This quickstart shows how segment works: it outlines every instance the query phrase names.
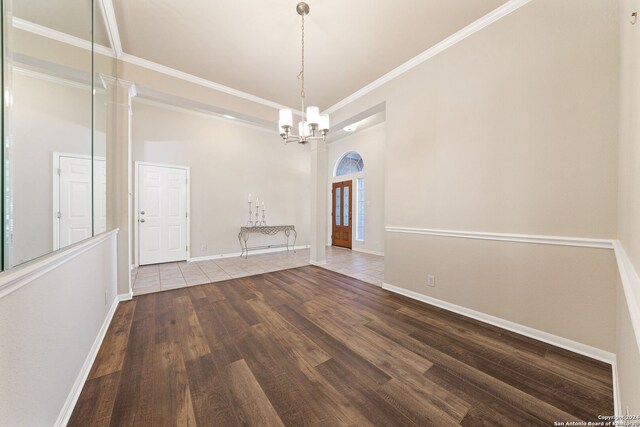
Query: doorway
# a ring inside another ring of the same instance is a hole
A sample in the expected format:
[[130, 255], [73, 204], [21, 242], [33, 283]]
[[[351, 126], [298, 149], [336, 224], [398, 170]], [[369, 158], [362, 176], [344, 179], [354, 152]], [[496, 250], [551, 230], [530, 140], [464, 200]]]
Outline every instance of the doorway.
[[352, 249], [352, 180], [347, 181], [338, 182], [332, 183], [332, 245]]
[[189, 256], [188, 240], [189, 236], [189, 225], [188, 210], [189, 202], [188, 179], [189, 171], [188, 167], [182, 167], [136, 162], [136, 180], [137, 184], [135, 201], [136, 207], [136, 243], [137, 265], [146, 265], [187, 260]]

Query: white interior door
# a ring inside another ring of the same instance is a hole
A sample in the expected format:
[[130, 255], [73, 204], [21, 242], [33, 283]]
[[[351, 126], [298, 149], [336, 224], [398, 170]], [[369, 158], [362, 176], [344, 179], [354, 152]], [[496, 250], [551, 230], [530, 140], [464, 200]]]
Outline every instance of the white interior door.
[[58, 249], [88, 238], [92, 236], [92, 185], [91, 160], [87, 158], [59, 156], [59, 209], [57, 215], [59, 219], [58, 236]]
[[186, 169], [140, 164], [138, 172], [138, 189], [136, 193], [138, 198], [139, 261], [140, 265], [187, 260], [187, 173]]

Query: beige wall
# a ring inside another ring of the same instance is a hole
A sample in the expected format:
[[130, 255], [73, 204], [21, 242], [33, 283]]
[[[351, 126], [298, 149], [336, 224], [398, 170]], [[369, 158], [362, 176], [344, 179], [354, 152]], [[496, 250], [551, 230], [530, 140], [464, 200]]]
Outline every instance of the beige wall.
[[[296, 144], [284, 145], [276, 133], [238, 122], [156, 104], [134, 100], [132, 125], [133, 129], [133, 160], [190, 167], [191, 215], [191, 257], [213, 256], [241, 252], [237, 237], [240, 226], [245, 224], [247, 219], [247, 197], [250, 192], [254, 201], [256, 196], [266, 203], [266, 222], [271, 225], [294, 224], [298, 233], [297, 245], [308, 245], [310, 221], [309, 198], [310, 172], [309, 147]], [[272, 239], [262, 239], [257, 235], [251, 237], [250, 245], [260, 241], [281, 243], [282, 235]]]
[[8, 295], [0, 297], [0, 375], [2, 382], [0, 389], [0, 424], [10, 426], [50, 426], [54, 424], [91, 349], [116, 295], [116, 275], [115, 271], [116, 249], [114, 235], [99, 245], [41, 276]]
[[[640, 23], [633, 26], [629, 24], [630, 16], [632, 11], [640, 12], [640, 0], [620, 0], [620, 40], [621, 44], [620, 69], [620, 139], [619, 162], [619, 190], [618, 209], [619, 239], [635, 267], [636, 272], [640, 272]], [[619, 284], [617, 306], [617, 355], [621, 396], [621, 405], [624, 411], [628, 407], [631, 414], [640, 414], [640, 354], [636, 337], [631, 322], [626, 297]], [[636, 295], [640, 295], [640, 289], [635, 288]]]
[[[332, 119], [338, 122], [381, 102], [386, 102], [386, 222], [389, 226], [600, 238], [615, 238], [617, 232], [618, 28], [616, 3], [596, 0], [535, 0], [337, 112]], [[591, 249], [473, 241], [387, 233], [385, 248], [385, 282], [613, 352], [613, 331], [616, 275], [612, 252]], [[576, 322], [574, 308], [581, 312], [591, 307], [588, 321], [592, 329], [586, 334], [583, 322]], [[426, 275], [436, 274], [436, 288], [426, 287]], [[598, 309], [582, 295], [598, 296]]]
[[[334, 142], [328, 144], [328, 175], [330, 185], [328, 203], [328, 232], [327, 243], [331, 244], [331, 212], [332, 208], [331, 191], [331, 183], [348, 180], [353, 180], [352, 187], [354, 194], [352, 199], [353, 207], [353, 218], [354, 222], [352, 243], [353, 249], [360, 249], [373, 252], [384, 253], [384, 225], [385, 194], [384, 190], [385, 182], [385, 151], [386, 137], [385, 124], [381, 123], [371, 128], [363, 130]], [[343, 155], [351, 151], [356, 151], [362, 156], [364, 164], [364, 171], [357, 174], [334, 177], [334, 173], [336, 165]], [[357, 187], [356, 182], [357, 178], [364, 178], [365, 194], [365, 237], [364, 241], [356, 241]]]
[[[611, 250], [444, 237], [387, 233], [385, 264], [385, 282], [441, 300], [445, 301], [611, 352], [615, 351], [615, 312], [605, 309], [614, 307], [616, 294], [611, 281], [617, 274], [615, 258]], [[427, 273], [436, 276], [436, 287], [427, 287]]]

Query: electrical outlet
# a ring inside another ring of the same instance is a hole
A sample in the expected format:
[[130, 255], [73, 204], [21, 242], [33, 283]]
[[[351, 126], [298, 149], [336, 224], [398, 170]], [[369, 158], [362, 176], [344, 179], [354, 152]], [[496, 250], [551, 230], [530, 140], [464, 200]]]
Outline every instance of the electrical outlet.
[[435, 276], [433, 275], [428, 275], [427, 278], [427, 286], [434, 287], [435, 287]]
[[203, 252], [207, 250], [208, 246], [207, 243], [203, 243], [201, 246], [201, 251], [203, 251]]

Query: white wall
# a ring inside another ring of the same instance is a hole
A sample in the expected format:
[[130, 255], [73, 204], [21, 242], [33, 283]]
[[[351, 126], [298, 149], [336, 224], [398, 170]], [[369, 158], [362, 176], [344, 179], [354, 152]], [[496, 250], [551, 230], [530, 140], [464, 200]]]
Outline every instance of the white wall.
[[[354, 194], [352, 200], [354, 225], [352, 229], [352, 247], [355, 251], [359, 249], [384, 254], [384, 231], [385, 221], [384, 217], [385, 201], [385, 152], [386, 136], [385, 125], [382, 123], [328, 144], [328, 174], [330, 185], [328, 191], [328, 233], [327, 242], [331, 245], [331, 212], [332, 208], [331, 189], [331, 183], [349, 180], [353, 180], [352, 187]], [[364, 170], [360, 173], [334, 177], [335, 166], [344, 154], [351, 151], [357, 152], [363, 157]], [[357, 178], [364, 178], [365, 194], [365, 241], [356, 241], [357, 207]]]
[[[0, 376], [2, 383], [0, 387], [0, 425], [13, 426], [50, 426], [54, 424], [67, 399], [116, 297], [116, 236], [112, 233], [109, 238], [91, 249], [66, 262], [7, 295], [0, 297]], [[8, 274], [16, 274], [22, 269], [18, 268], [0, 275], [1, 284]]]
[[[308, 245], [310, 221], [309, 199], [310, 169], [309, 147], [297, 144], [284, 145], [277, 133], [235, 121], [134, 99], [132, 124], [133, 130], [133, 160], [190, 167], [191, 214], [191, 257], [213, 256], [240, 252], [238, 237], [239, 227], [246, 224], [248, 213], [247, 197], [250, 192], [254, 201], [257, 196], [266, 203], [266, 220], [269, 225], [294, 224], [298, 233], [297, 245]], [[252, 235], [248, 243], [282, 243], [284, 236], [269, 239]]]

